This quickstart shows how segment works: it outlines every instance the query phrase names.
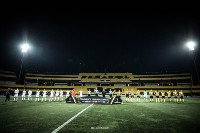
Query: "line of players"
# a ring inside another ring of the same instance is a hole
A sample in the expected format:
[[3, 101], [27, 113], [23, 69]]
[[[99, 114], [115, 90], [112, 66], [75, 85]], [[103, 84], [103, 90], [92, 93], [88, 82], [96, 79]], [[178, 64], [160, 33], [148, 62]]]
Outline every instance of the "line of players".
[[[159, 93], [157, 89], [154, 93], [151, 89], [149, 92], [150, 100], [149, 100], [150, 102], [154, 102], [154, 95], [156, 99], [156, 102], [165, 102], [165, 97], [167, 96], [169, 102], [173, 101], [171, 99], [173, 95], [174, 101], [175, 102], [179, 102], [179, 101], [183, 103], [184, 101], [184, 95], [182, 90], [181, 89], [178, 93], [175, 89], [172, 93], [169, 89], [168, 92], [164, 92], [163, 90], [160, 92]], [[132, 88], [132, 91], [129, 91], [127, 88], [125, 95], [126, 93], [126, 102], [129, 101], [131, 101], [131, 103], [134, 99], [135, 94]], [[139, 89], [138, 89], [136, 93], [136, 98], [137, 96], [136, 101], [139, 102], [140, 102], [141, 97], [141, 93]], [[146, 90], [144, 90], [143, 95], [144, 101], [148, 101], [147, 99], [148, 93]], [[160, 97], [161, 95], [161, 99]]]
[[[55, 93], [53, 89], [52, 89], [49, 94], [49, 101], [63, 101], [63, 91], [61, 90], [59, 91], [58, 89]], [[40, 101], [40, 96], [41, 98], [42, 96], [41, 101], [47, 101], [46, 97], [47, 97], [48, 92], [44, 89], [41, 96], [40, 93], [41, 93], [39, 89], [36, 91], [35, 100], [36, 101]], [[24, 89], [21, 96], [22, 97], [22, 101], [25, 101], [26, 100], [26, 96], [28, 97], [27, 99], [28, 101], [32, 101], [32, 92], [30, 89], [28, 92], [28, 95], [26, 95], [27, 93], [27, 91]], [[14, 100], [12, 101], [17, 101], [18, 99], [19, 92], [18, 87], [14, 92]], [[66, 99], [70, 94], [71, 92], [72, 96], [76, 96], [75, 91], [74, 89], [70, 92], [68, 89], [66, 92]], [[83, 92], [81, 88], [79, 92], [79, 97], [82, 97], [83, 96]], [[114, 96], [113, 95], [113, 93], [111, 89], [110, 88], [109, 93], [110, 97]], [[97, 88], [95, 91], [95, 95], [98, 96], [99, 94], [99, 92]], [[92, 95], [91, 94], [90, 88], [88, 91], [88, 96]], [[102, 96], [105, 97], [105, 89], [102, 93]]]
[[[174, 100], [174, 102], [179, 102], [177, 101], [184, 102], [184, 95], [182, 90], [181, 89], [178, 93], [175, 89], [173, 93], [169, 92], [171, 91], [165, 92], [163, 90], [160, 92], [157, 91], [157, 89], [154, 93], [151, 89], [149, 92], [150, 100], [150, 102], [152, 102], [154, 101], [153, 97], [155, 96], [156, 98], [156, 102], [165, 102], [165, 101], [166, 94], [169, 100], [170, 103], [171, 101], [172, 94], [173, 94]], [[53, 88], [50, 92], [49, 99], [49, 101], [63, 101], [63, 91], [61, 90], [59, 91], [58, 89], [54, 92]], [[35, 101], [40, 101], [40, 97], [42, 96], [41, 101], [47, 101], [46, 96], [47, 98], [48, 92], [44, 89], [41, 96], [39, 88], [36, 92], [35, 99]], [[126, 97], [126, 102], [129, 101], [134, 101], [134, 98], [135, 94], [132, 88], [132, 91], [130, 91], [127, 89], [125, 93]], [[141, 97], [141, 93], [139, 89], [138, 89], [136, 93], [136, 101], [139, 102], [140, 102]], [[18, 87], [14, 92], [14, 101], [16, 101], [18, 100], [18, 96], [19, 92]], [[32, 92], [30, 89], [28, 92], [27, 98], [28, 97], [27, 101], [32, 101]], [[25, 89], [24, 89], [22, 93], [22, 101], [23, 101], [27, 100], [25, 98], [27, 93]], [[143, 93], [144, 102], [145, 101], [147, 101], [148, 92], [145, 90]], [[82, 97], [83, 93], [82, 88], [79, 92], [79, 97]], [[71, 93], [68, 89], [66, 92], [66, 99], [70, 94]], [[95, 93], [95, 95], [98, 96], [99, 91], [96, 88]], [[112, 97], [113, 93], [111, 89], [109, 92], [110, 97]], [[90, 96], [91, 92], [92, 91], [88, 90], [88, 96]], [[105, 94], [101, 93], [103, 94], [103, 97], [105, 97]], [[75, 94], [75, 90], [71, 90], [74, 91]], [[161, 95], [161, 100], [160, 98]]]
[[[99, 90], [97, 88], [93, 91], [95, 92], [95, 96], [99, 96]], [[113, 95], [113, 92], [110, 88], [109, 93], [110, 99]], [[102, 95], [104, 98], [107, 92], [106, 93], [105, 88], [102, 92]], [[88, 96], [91, 96], [91, 92], [92, 92], [89, 88], [88, 90]]]
[[[49, 94], [49, 101], [61, 101], [65, 100], [63, 98], [63, 91], [58, 89], [55, 91], [52, 89]], [[40, 97], [41, 99], [41, 101], [47, 101], [48, 92], [44, 89], [42, 92], [42, 96], [40, 91], [39, 88], [36, 92], [35, 99], [35, 101], [40, 101]], [[26, 96], [28, 97], [27, 99], [28, 101], [32, 101], [32, 91], [30, 90], [29, 89], [28, 94], [27, 96], [27, 91], [24, 89], [21, 96], [22, 97], [22, 101], [25, 101], [26, 100]], [[12, 101], [18, 101], [19, 89], [17, 88], [14, 92], [14, 100]], [[70, 95], [70, 91], [68, 89], [66, 92], [66, 98]], [[79, 97], [82, 97], [83, 91], [81, 90], [79, 91], [80, 93]], [[73, 89], [72, 91], [74, 91]]]

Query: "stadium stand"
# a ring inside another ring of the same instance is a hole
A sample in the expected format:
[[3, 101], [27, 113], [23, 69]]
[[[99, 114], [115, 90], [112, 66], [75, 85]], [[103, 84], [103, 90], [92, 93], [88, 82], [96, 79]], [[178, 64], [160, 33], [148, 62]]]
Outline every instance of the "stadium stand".
[[[174, 89], [178, 90], [182, 90], [186, 93], [191, 94], [200, 94], [200, 86], [193, 86], [192, 75], [189, 73], [149, 73], [145, 73], [141, 74], [135, 73], [81, 73], [77, 74], [53, 73], [26, 73], [25, 77], [25, 81], [24, 85], [15, 85], [16, 77], [15, 73], [11, 72], [1, 72], [0, 76], [3, 80], [2, 79], [0, 83], [1, 88], [10, 87], [14, 88], [18, 87], [20, 89], [32, 89], [33, 93], [38, 89], [43, 89], [45, 88], [48, 92], [52, 89], [63, 89], [63, 91], [75, 89], [77, 93], [81, 88], [86, 95], [88, 89], [91, 89], [92, 93], [95, 88], [99, 88], [101, 93], [104, 88], [105, 90], [112, 89], [116, 93], [119, 89], [124, 94], [126, 89], [135, 90], [140, 89], [141, 91], [146, 90], [174, 90]], [[8, 80], [9, 77], [13, 80]]]

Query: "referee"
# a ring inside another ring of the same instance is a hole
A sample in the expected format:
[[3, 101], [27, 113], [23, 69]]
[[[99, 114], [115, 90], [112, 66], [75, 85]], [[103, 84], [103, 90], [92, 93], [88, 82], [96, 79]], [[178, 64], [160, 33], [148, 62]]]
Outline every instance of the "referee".
[[5, 102], [9, 101], [10, 99], [10, 89], [8, 87], [8, 91], [7, 89], [5, 96], [6, 96]]

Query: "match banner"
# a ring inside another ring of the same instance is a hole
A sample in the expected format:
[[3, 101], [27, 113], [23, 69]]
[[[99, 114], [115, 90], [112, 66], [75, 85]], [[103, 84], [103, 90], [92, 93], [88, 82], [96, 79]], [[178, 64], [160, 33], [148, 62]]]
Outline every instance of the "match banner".
[[70, 96], [66, 99], [66, 103], [77, 103], [78, 101], [76, 97]]
[[105, 104], [109, 102], [109, 99], [107, 98], [96, 96], [85, 96], [87, 97], [83, 97], [79, 98], [79, 101], [82, 103], [92, 103]]
[[121, 96], [114, 96], [110, 99], [109, 104], [122, 104], [122, 101]]

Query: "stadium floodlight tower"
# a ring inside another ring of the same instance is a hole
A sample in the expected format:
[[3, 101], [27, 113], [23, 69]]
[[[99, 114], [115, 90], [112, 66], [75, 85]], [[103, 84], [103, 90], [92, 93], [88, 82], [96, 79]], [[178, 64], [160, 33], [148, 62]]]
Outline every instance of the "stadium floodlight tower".
[[198, 81], [199, 84], [200, 82], [199, 75], [196, 63], [196, 59], [193, 52], [195, 50], [196, 46], [196, 42], [192, 41], [188, 41], [186, 44], [188, 49], [189, 49], [189, 51], [192, 57], [193, 63], [194, 61], [195, 70], [197, 75]]
[[27, 42], [21, 45], [21, 51], [23, 55], [21, 61], [21, 65], [18, 79], [18, 84], [20, 82], [21, 74], [22, 69], [25, 55], [28, 51], [30, 48], [29, 44]]
[[186, 45], [187, 45], [188, 49], [191, 51], [195, 50], [196, 44], [194, 41], [188, 41]]

